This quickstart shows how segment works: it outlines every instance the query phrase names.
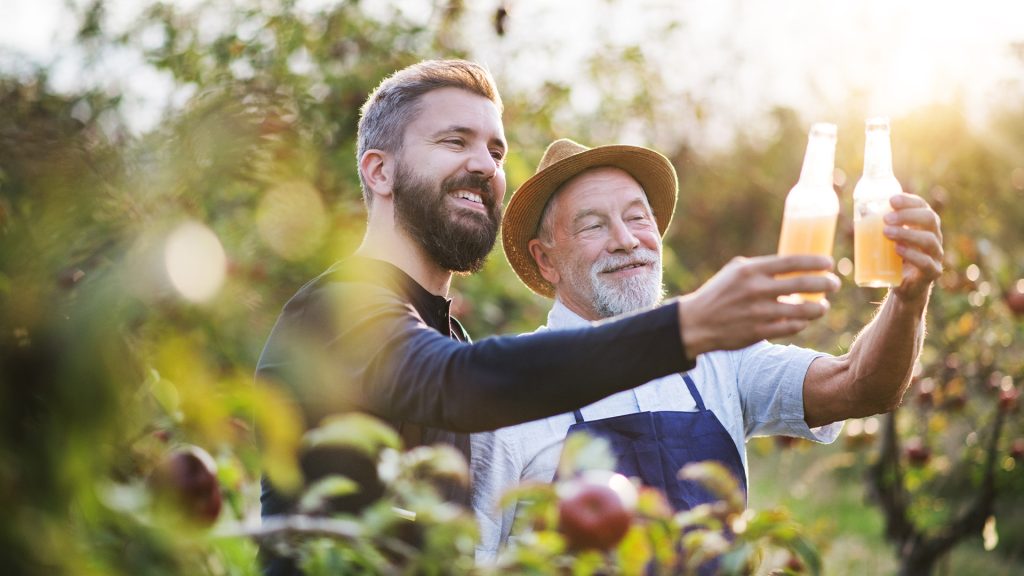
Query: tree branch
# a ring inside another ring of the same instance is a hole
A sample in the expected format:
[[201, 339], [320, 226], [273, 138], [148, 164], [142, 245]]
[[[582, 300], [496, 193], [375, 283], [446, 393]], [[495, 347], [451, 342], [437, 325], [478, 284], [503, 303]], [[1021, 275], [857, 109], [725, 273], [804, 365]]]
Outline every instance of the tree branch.
[[902, 475], [899, 464], [899, 447], [896, 429], [896, 410], [886, 414], [882, 432], [881, 445], [878, 460], [868, 469], [874, 498], [880, 503], [886, 522], [886, 537], [900, 547], [913, 538], [917, 537], [917, 533], [907, 515], [907, 499], [903, 484]]
[[980, 492], [972, 504], [960, 514], [956, 520], [947, 524], [946, 529], [920, 543], [920, 554], [926, 557], [937, 557], [944, 554], [963, 538], [976, 534], [982, 530], [987, 519], [993, 514], [996, 494], [995, 481], [995, 472], [999, 442], [1007, 414], [1003, 410], [997, 409], [996, 418], [986, 451], [986, 459]]
[[[324, 537], [353, 542], [364, 542], [371, 538], [357, 521], [344, 519], [315, 517], [303, 515], [265, 517], [260, 525], [239, 526], [233, 529], [218, 531], [215, 536], [221, 538], [249, 537], [261, 544], [290, 537]], [[415, 558], [420, 552], [412, 546], [396, 538], [378, 537], [373, 539], [384, 548], [407, 559]]]

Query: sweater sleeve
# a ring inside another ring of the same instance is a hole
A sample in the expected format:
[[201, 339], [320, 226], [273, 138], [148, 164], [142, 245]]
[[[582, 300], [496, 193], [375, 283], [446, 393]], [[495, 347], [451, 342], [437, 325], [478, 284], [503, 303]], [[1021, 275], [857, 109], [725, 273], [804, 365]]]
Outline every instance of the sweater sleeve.
[[[287, 339], [287, 333], [302, 338], [299, 344], [279, 342], [273, 348], [315, 349], [320, 353], [304, 360], [301, 375], [316, 385], [304, 384], [304, 403], [315, 397], [321, 407], [343, 405], [388, 419], [460, 432], [484, 431], [566, 412], [662, 376], [694, 367], [685, 357], [675, 301], [655, 309], [582, 329], [545, 332], [521, 336], [491, 337], [473, 344], [457, 342], [427, 326], [411, 306], [389, 290], [355, 283], [331, 283], [301, 302], [289, 303], [270, 339]], [[275, 365], [273, 355], [265, 353], [260, 365], [280, 371], [293, 357]]]

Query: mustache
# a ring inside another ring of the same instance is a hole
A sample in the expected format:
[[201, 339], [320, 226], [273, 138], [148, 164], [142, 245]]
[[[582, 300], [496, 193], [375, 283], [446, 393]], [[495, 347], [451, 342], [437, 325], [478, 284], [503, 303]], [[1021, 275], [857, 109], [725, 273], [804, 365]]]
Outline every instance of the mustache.
[[638, 248], [631, 254], [617, 254], [609, 255], [596, 262], [593, 268], [596, 272], [606, 272], [632, 265], [657, 265], [659, 260], [657, 252], [647, 248]]
[[465, 173], [451, 177], [442, 182], [442, 191], [446, 194], [458, 189], [475, 190], [479, 191], [485, 206], [492, 209], [495, 203], [489, 178], [475, 174], [469, 173]]

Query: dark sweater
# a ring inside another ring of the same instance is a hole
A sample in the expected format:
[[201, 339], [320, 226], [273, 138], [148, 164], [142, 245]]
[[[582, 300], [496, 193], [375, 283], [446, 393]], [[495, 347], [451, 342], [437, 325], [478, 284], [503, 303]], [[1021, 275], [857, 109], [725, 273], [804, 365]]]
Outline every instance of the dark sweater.
[[[326, 415], [348, 411], [362, 411], [387, 421], [399, 431], [407, 448], [438, 443], [452, 444], [469, 459], [469, 433], [499, 428], [570, 411], [656, 378], [690, 369], [695, 364], [685, 359], [675, 303], [589, 328], [490, 338], [472, 344], [458, 321], [449, 315], [450, 300], [429, 293], [401, 270], [386, 262], [354, 257], [340, 262], [302, 288], [285, 306], [260, 357], [256, 376], [287, 387], [301, 408], [308, 428], [316, 425]], [[330, 473], [351, 477], [364, 487], [359, 494], [334, 502], [334, 510], [355, 512], [382, 494], [372, 462], [358, 455], [342, 453], [306, 454], [301, 459], [307, 483]], [[264, 516], [287, 512], [291, 506], [266, 485], [262, 500]], [[468, 505], [468, 496], [454, 488], [448, 497]]]

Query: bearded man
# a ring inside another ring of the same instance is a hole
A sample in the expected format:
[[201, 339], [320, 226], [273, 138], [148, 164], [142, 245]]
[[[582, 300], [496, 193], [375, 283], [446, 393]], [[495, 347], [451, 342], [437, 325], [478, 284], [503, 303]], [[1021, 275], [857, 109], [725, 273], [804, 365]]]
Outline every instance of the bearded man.
[[[692, 368], [697, 355], [710, 350], [741, 348], [761, 338], [796, 333], [828, 309], [821, 303], [783, 304], [777, 297], [794, 292], [832, 292], [839, 286], [827, 258], [801, 256], [772, 258], [729, 266], [698, 291], [634, 316], [602, 325], [525, 337], [496, 337], [473, 344], [457, 320], [449, 315], [448, 292], [453, 274], [478, 271], [496, 241], [506, 184], [502, 165], [508, 149], [501, 119], [501, 100], [490, 74], [477, 64], [459, 60], [420, 62], [384, 79], [364, 104], [359, 126], [357, 161], [369, 221], [358, 251], [302, 287], [285, 306], [258, 361], [257, 377], [288, 389], [310, 428], [332, 413], [359, 411], [381, 418], [397, 428], [407, 448], [446, 442], [470, 457], [469, 433], [493, 429], [566, 412], [655, 378]], [[306, 484], [330, 474], [341, 474], [359, 483], [359, 492], [331, 500], [331, 510], [357, 512], [382, 494], [374, 462], [354, 451], [318, 448], [299, 455]], [[261, 500], [263, 516], [288, 513], [294, 506], [265, 481]], [[445, 497], [469, 505], [467, 490], [449, 485]], [[284, 566], [271, 574], [293, 574], [294, 565]], [[777, 273], [806, 273], [779, 280]]]
[[[700, 354], [693, 369], [663, 377], [566, 413], [472, 437], [473, 503], [481, 534], [476, 560], [491, 562], [511, 537], [517, 504], [498, 508], [500, 494], [523, 481], [552, 482], [567, 433], [580, 431], [608, 439], [619, 471], [662, 490], [675, 510], [688, 509], [715, 498], [698, 484], [677, 479], [679, 469], [690, 462], [717, 461], [733, 474], [746, 494], [747, 485], [745, 441], [752, 436], [785, 435], [832, 443], [845, 419], [888, 411], [898, 405], [908, 384], [924, 333], [923, 319], [932, 283], [941, 273], [942, 251], [939, 218], [922, 198], [904, 193], [891, 201], [894, 209], [887, 232], [905, 261], [903, 281], [892, 292], [846, 355], [837, 357], [794, 346], [774, 345], [762, 339], [740, 349]], [[510, 200], [502, 229], [506, 255], [521, 280], [534, 292], [555, 299], [546, 323], [534, 335], [589, 326], [592, 322], [657, 306], [662, 298], [662, 236], [668, 227], [678, 190], [670, 162], [658, 152], [640, 147], [615, 145], [590, 149], [564, 138], [549, 145], [534, 176], [521, 186]], [[717, 286], [714, 278], [704, 287]]]

